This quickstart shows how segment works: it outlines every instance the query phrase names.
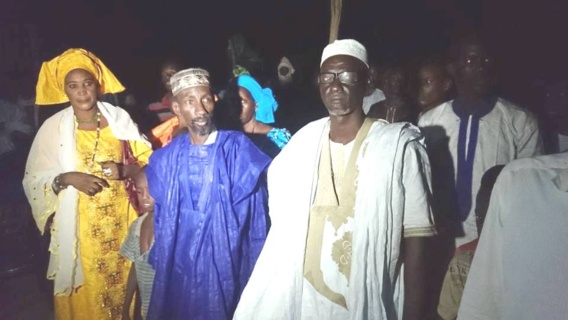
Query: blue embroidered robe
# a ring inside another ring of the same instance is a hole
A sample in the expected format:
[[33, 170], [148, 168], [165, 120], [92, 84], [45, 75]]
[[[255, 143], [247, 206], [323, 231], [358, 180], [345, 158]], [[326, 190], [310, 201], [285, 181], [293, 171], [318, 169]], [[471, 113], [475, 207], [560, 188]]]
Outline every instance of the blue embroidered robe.
[[151, 157], [147, 172], [150, 194], [155, 198], [155, 241], [149, 259], [156, 273], [147, 319], [230, 319], [265, 241], [269, 226], [266, 180], [266, 170], [270, 160], [243, 133], [231, 131], [218, 131], [215, 143], [208, 145], [192, 145], [187, 134], [177, 137], [165, 148], [155, 151]]

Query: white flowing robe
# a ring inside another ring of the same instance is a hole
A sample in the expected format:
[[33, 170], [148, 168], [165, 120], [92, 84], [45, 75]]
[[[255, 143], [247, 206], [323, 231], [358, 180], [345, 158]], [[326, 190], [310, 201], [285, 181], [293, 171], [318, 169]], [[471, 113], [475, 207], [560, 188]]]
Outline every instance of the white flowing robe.
[[[422, 137], [417, 128], [407, 123], [388, 124], [378, 119], [373, 125], [362, 146], [357, 159], [358, 174], [353, 232], [353, 251], [347, 305], [351, 319], [402, 319], [404, 292], [402, 263], [399, 259], [404, 226], [433, 228], [430, 211], [427, 200], [430, 189], [430, 168]], [[328, 132], [328, 117], [309, 124], [299, 131], [274, 160], [268, 172], [269, 208], [272, 226], [263, 249], [235, 313], [234, 319], [301, 319], [304, 259], [310, 211], [313, 201], [316, 184], [322, 137]], [[419, 196], [423, 201], [414, 205], [405, 201], [405, 184], [409, 179], [420, 186], [424, 193]], [[422, 219], [404, 219], [405, 210], [424, 212]], [[403, 173], [412, 166], [416, 175], [403, 177]]]
[[[76, 126], [72, 107], [68, 107], [46, 120], [37, 133], [28, 156], [23, 186], [39, 230], [43, 233], [48, 219], [55, 211], [51, 232], [51, 240], [49, 250], [51, 254], [48, 268], [47, 277], [54, 280], [54, 295], [68, 295], [76, 288], [82, 285], [84, 281], [80, 258], [79, 245], [77, 236], [78, 230], [77, 215], [78, 191], [70, 186], [56, 195], [51, 188], [53, 181], [57, 175], [67, 172], [76, 171], [76, 147], [75, 132]], [[115, 137], [120, 140], [141, 141], [151, 146], [139, 132], [138, 128], [125, 110], [103, 102], [98, 102], [97, 106], [107, 121]]]
[[547, 320], [566, 319], [568, 315], [568, 231], [568, 153], [557, 154], [516, 160], [507, 165], [500, 174], [494, 186], [487, 214], [478, 245], [465, 286], [457, 319], [470, 320], [500, 319], [505, 320]]

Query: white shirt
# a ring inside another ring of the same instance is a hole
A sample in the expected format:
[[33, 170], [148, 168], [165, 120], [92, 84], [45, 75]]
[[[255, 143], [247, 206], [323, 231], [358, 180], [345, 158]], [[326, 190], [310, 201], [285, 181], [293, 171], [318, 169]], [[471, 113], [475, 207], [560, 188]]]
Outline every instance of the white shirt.
[[[347, 297], [349, 282], [347, 275], [350, 274], [341, 268], [350, 268], [351, 262], [351, 249], [352, 244], [349, 237], [349, 241], [345, 241], [346, 234], [352, 234], [354, 217], [348, 217], [340, 226], [336, 227], [329, 217], [324, 222], [322, 227], [323, 231], [323, 235], [319, 267], [322, 273], [325, 284], [334, 292], [339, 294], [344, 297]], [[349, 318], [349, 313], [347, 309], [333, 302], [327, 297], [323, 295], [308, 281], [303, 281], [302, 309], [302, 320], [319, 320], [320, 318], [331, 319], [345, 319]], [[343, 178], [355, 140], [347, 144], [337, 143], [330, 140], [330, 147], [331, 163], [333, 170], [333, 177], [335, 186], [343, 186], [342, 182]], [[335, 254], [336, 248], [340, 243], [343, 247], [343, 253], [340, 258]], [[345, 248], [347, 245], [349, 249]]]
[[379, 89], [375, 89], [371, 94], [363, 98], [363, 110], [366, 115], [369, 111], [372, 105], [386, 99], [386, 98], [383, 92]]
[[[535, 156], [542, 153], [542, 146], [536, 118], [526, 111], [503, 99], [498, 99], [494, 109], [480, 119], [479, 124], [477, 144], [473, 166], [472, 183], [472, 206], [466, 220], [463, 224], [463, 231], [456, 239], [456, 247], [476, 239], [478, 235], [474, 210], [475, 199], [478, 192], [483, 174], [489, 169], [496, 165], [504, 165], [515, 159]], [[453, 177], [447, 177], [454, 180], [454, 187], [457, 173], [457, 149], [460, 124], [460, 118], [454, 113], [451, 100], [425, 113], [420, 117], [418, 125], [424, 133], [432, 164], [436, 161], [436, 166], [446, 168], [453, 169]], [[440, 173], [432, 171], [433, 176]]]
[[464, 291], [459, 312], [458, 319], [512, 319], [516, 320], [531, 319], [565, 319], [568, 315], [568, 153], [558, 154], [514, 161], [504, 168], [495, 185], [485, 223]]

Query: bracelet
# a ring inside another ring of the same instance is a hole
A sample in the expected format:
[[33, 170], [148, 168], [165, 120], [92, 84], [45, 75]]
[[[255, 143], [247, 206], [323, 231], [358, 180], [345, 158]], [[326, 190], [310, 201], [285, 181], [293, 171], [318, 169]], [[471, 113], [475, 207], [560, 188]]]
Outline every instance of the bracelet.
[[52, 186], [52, 188], [55, 193], [59, 193], [59, 192], [67, 187], [68, 186], [63, 186], [60, 181], [60, 176], [62, 175], [57, 175], [53, 181]]

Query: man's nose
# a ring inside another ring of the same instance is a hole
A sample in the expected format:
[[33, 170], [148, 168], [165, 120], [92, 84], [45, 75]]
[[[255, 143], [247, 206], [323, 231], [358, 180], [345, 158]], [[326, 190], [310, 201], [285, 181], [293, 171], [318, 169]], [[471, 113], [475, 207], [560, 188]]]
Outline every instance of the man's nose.
[[204, 115], [208, 114], [208, 112], [203, 102], [201, 101], [200, 101], [196, 103], [196, 106], [195, 111], [196, 115]]
[[339, 92], [343, 90], [343, 86], [341, 82], [340, 82], [338, 77], [336, 76], [334, 80], [330, 83], [330, 90], [333, 92]]

